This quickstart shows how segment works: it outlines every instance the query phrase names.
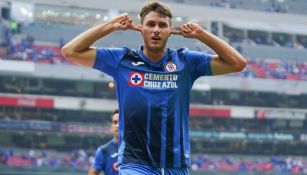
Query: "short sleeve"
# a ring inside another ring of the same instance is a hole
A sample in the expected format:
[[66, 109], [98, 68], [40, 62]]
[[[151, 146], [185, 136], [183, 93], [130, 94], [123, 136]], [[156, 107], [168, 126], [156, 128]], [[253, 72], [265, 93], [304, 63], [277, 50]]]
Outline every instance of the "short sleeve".
[[192, 76], [194, 80], [201, 76], [211, 76], [212, 74], [211, 65], [212, 55], [200, 52], [194, 51], [190, 51], [186, 49], [184, 49], [183, 52], [183, 54], [186, 60], [189, 65]]
[[96, 51], [96, 57], [95, 62], [93, 68], [105, 73], [111, 76], [114, 76], [116, 72], [117, 69], [116, 69], [120, 61], [124, 55], [127, 50], [127, 48], [123, 48], [125, 47], [121, 48], [97, 48]]
[[105, 166], [104, 162], [106, 161], [102, 158], [104, 157], [102, 149], [99, 147], [96, 151], [94, 160], [92, 164], [92, 168], [96, 170], [97, 172], [101, 172], [104, 166]]

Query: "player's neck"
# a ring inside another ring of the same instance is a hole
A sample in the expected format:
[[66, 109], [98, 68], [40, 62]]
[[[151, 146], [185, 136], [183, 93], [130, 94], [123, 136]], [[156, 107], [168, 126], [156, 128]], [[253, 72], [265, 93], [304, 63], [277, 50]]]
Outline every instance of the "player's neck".
[[115, 137], [113, 138], [115, 143], [118, 143], [118, 138]]
[[165, 48], [158, 51], [154, 51], [144, 48], [143, 52], [147, 57], [149, 59], [154, 63], [155, 63], [161, 60], [163, 57], [165, 53]]

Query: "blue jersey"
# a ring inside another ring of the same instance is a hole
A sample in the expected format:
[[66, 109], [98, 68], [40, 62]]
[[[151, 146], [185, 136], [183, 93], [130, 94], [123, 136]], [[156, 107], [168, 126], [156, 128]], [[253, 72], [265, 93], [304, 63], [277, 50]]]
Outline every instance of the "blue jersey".
[[149, 165], [155, 167], [176, 168], [185, 167], [189, 167], [191, 163], [190, 157], [189, 120], [189, 109], [190, 91], [195, 80], [200, 76], [212, 74], [210, 65], [212, 56], [200, 52], [190, 51], [187, 49], [167, 49], [163, 58], [155, 64], [144, 55], [142, 47], [136, 51], [132, 51], [127, 48], [101, 48], [97, 49], [94, 68], [99, 70], [113, 77], [116, 84], [116, 88], [119, 107], [119, 163], [133, 163]]
[[117, 161], [118, 159], [118, 144], [112, 138], [112, 140], [105, 144], [97, 148], [94, 161], [92, 165], [92, 168], [99, 172], [103, 171], [105, 175], [118, 175]]

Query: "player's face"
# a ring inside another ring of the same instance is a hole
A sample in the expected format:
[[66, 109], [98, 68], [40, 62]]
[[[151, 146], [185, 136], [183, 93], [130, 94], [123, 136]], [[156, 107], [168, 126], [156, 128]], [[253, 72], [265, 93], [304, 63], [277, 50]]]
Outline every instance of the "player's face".
[[111, 130], [115, 138], [118, 139], [118, 120], [119, 116], [117, 112], [116, 114], [113, 115], [112, 118]]
[[154, 52], [164, 52], [168, 38], [170, 35], [172, 30], [171, 23], [171, 18], [167, 17], [168, 16], [163, 16], [156, 12], [149, 12], [144, 18], [141, 31], [143, 36], [145, 48], [149, 51]]

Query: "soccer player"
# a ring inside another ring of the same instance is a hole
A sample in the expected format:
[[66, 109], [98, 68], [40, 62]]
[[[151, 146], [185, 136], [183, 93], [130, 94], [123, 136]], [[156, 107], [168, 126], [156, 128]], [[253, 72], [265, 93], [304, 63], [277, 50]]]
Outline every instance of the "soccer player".
[[91, 168], [89, 170], [88, 175], [98, 175], [102, 170], [104, 173], [104, 175], [118, 175], [118, 169], [117, 165], [118, 157], [118, 124], [119, 112], [116, 108], [112, 114], [111, 117], [111, 130], [113, 134], [113, 139], [111, 140], [107, 143], [97, 148], [95, 155], [95, 158]]
[[[179, 30], [174, 30], [172, 26], [172, 13], [166, 4], [155, 1], [150, 1], [142, 7], [140, 13], [141, 25], [134, 25], [127, 13], [115, 17], [108, 22], [96, 26], [80, 34], [62, 48], [62, 52], [65, 58], [72, 61], [101, 71], [113, 77], [116, 84], [116, 88], [119, 105], [119, 171], [120, 175], [167, 174], [189, 174], [189, 168], [191, 164], [189, 129], [189, 105], [190, 91], [195, 80], [201, 76], [220, 75], [242, 71], [248, 62], [234, 49], [225, 42], [204, 29], [198, 23], [190, 22], [182, 25]], [[114, 48], [97, 48], [91, 47], [93, 43], [118, 30], [134, 30], [142, 35], [144, 41], [143, 45], [136, 50], [132, 50], [126, 47]], [[200, 52], [192, 51], [186, 48], [174, 49], [166, 47], [168, 39], [173, 34], [180, 35], [186, 38], [197, 39], [215, 51], [216, 55], [211, 55]]]

